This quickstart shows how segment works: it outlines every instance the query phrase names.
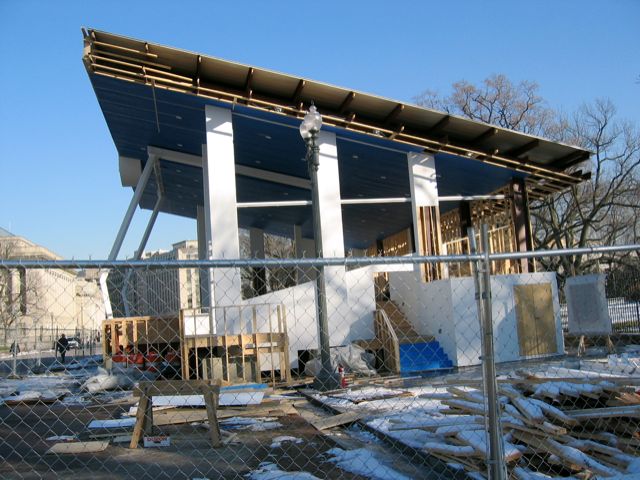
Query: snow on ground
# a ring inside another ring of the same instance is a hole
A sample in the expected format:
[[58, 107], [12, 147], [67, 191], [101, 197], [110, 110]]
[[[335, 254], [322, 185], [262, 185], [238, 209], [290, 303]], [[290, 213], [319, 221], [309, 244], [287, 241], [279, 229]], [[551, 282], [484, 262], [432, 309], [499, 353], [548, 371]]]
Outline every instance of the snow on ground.
[[[375, 387], [342, 392], [338, 394], [326, 395], [317, 394], [313, 396], [325, 404], [343, 411], [351, 410], [369, 412], [378, 414], [386, 412], [406, 411], [421, 412], [427, 412], [436, 411], [442, 407], [441, 400], [449, 397], [442, 396], [444, 390], [426, 386], [412, 387], [400, 390], [395, 390], [379, 387]], [[408, 392], [413, 396], [393, 397], [391, 395], [399, 395]], [[375, 398], [385, 395], [390, 397], [376, 400]], [[367, 400], [369, 398], [375, 400]]]
[[82, 384], [81, 389], [91, 393], [95, 393], [117, 389], [129, 389], [133, 387], [133, 383], [132, 379], [125, 375], [119, 374], [112, 374], [102, 368], [98, 367], [98, 373], [95, 375], [90, 377]]
[[93, 420], [88, 425], [88, 429], [109, 428], [129, 428], [135, 426], [136, 420], [135, 418], [124, 418], [120, 419]]
[[259, 469], [251, 472], [246, 476], [250, 480], [277, 480], [281, 479], [290, 480], [320, 480], [319, 478], [307, 472], [289, 472], [278, 469], [277, 465], [270, 463], [261, 463]]
[[391, 389], [383, 387], [372, 386], [358, 389], [347, 389], [343, 392], [335, 393], [331, 395], [332, 398], [345, 399], [352, 402], [364, 401], [371, 398], [382, 396], [398, 395], [403, 393], [405, 391], [401, 390]]
[[352, 450], [344, 450], [340, 448], [334, 448], [327, 451], [327, 454], [331, 455], [328, 461], [333, 462], [342, 469], [352, 473], [364, 476], [374, 480], [409, 480], [409, 478], [399, 473], [393, 469], [381, 463], [375, 458], [374, 453], [370, 450], [363, 448]]
[[45, 439], [46, 441], [65, 442], [74, 442], [78, 440], [77, 436], [73, 435], [58, 435], [56, 436], [52, 436]]
[[285, 442], [298, 444], [303, 443], [303, 440], [299, 438], [291, 436], [280, 436], [273, 438], [270, 448], [281, 448], [283, 443], [285, 443]]
[[376, 444], [378, 445], [382, 443], [380, 439], [370, 432], [363, 429], [358, 424], [354, 424], [348, 428], [347, 427], [346, 433], [350, 436], [365, 444]]
[[86, 396], [82, 395], [66, 395], [61, 401], [62, 404], [66, 406], [85, 406], [91, 404], [92, 400]]
[[62, 389], [69, 389], [78, 385], [78, 381], [75, 377], [68, 375], [46, 374], [44, 375], [31, 375], [16, 379], [4, 379], [0, 380], [0, 390], [6, 389], [16, 391], [38, 391]]
[[276, 429], [282, 427], [282, 424], [268, 417], [258, 417], [254, 418], [248, 417], [232, 417], [226, 419], [220, 420], [219, 423], [228, 429], [250, 430], [255, 432]]
[[[27, 357], [31, 357], [39, 355], [53, 355], [55, 354], [53, 350], [41, 350], [33, 349], [31, 350], [22, 350], [16, 354], [16, 358]], [[10, 352], [0, 353], [0, 360], [13, 359], [14, 354]]]

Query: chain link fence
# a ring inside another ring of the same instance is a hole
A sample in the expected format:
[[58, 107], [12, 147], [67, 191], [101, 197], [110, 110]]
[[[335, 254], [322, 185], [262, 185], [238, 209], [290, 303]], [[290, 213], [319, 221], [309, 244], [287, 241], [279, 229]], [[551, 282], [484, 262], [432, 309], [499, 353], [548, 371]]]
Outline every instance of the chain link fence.
[[[3, 301], [0, 355], [0, 477], [5, 478], [411, 479], [436, 478], [622, 478], [640, 475], [639, 396], [640, 336], [632, 308], [637, 306], [638, 276], [628, 275], [624, 281], [611, 269], [560, 279], [555, 272], [534, 271], [536, 257], [618, 252], [637, 264], [638, 246], [511, 254], [476, 253], [472, 244], [470, 255], [434, 257], [382, 257], [331, 259], [97, 262], [0, 262], [0, 279], [35, 277], [37, 273], [93, 271], [97, 290], [78, 303], [77, 293], [59, 291], [50, 284], [29, 288], [25, 280], [15, 284]], [[529, 258], [527, 274], [493, 275], [495, 264]]]

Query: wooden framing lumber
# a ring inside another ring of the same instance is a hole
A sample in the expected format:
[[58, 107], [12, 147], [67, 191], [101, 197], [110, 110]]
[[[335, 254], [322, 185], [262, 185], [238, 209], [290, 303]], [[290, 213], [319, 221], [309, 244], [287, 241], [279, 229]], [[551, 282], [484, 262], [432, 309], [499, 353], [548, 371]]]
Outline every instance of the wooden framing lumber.
[[535, 449], [540, 450], [555, 455], [561, 459], [567, 464], [577, 465], [585, 469], [606, 477], [619, 474], [622, 472], [606, 466], [576, 449], [559, 443], [551, 439], [542, 439], [536, 436], [523, 432], [515, 431], [514, 436], [519, 440], [530, 445]]
[[361, 419], [365, 415], [360, 412], [356, 412], [351, 411], [339, 414], [328, 417], [324, 417], [317, 420], [312, 421], [311, 423], [316, 429], [321, 431], [330, 428], [346, 424], [355, 422]]

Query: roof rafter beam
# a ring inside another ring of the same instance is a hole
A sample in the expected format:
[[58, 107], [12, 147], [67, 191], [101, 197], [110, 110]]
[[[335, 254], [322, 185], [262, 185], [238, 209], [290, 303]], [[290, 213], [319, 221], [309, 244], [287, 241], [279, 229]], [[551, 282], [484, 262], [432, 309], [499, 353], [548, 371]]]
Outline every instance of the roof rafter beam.
[[255, 69], [251, 66], [248, 71], [244, 86], [244, 90], [246, 94], [249, 98], [251, 98], [253, 93], [252, 89], [252, 85], [255, 72]]
[[451, 121], [451, 117], [448, 115], [446, 115], [434, 125], [427, 130], [426, 134], [432, 136], [436, 135], [440, 133], [449, 125]]
[[399, 135], [402, 134], [405, 128], [405, 126], [404, 125], [400, 125], [400, 127], [389, 136], [389, 139], [393, 140], [394, 139]]
[[481, 146], [485, 142], [494, 136], [498, 133], [498, 129], [494, 127], [491, 127], [475, 138], [469, 142], [469, 146], [476, 147]]
[[292, 97], [292, 102], [295, 106], [299, 103], [301, 98], [302, 92], [307, 82], [303, 79], [301, 79], [298, 83]]
[[540, 140], [535, 139], [519, 147], [514, 148], [505, 153], [505, 155], [511, 157], [516, 158], [520, 157], [526, 153], [536, 148], [540, 145]]
[[392, 123], [402, 112], [405, 108], [405, 104], [397, 104], [394, 108], [386, 117], [383, 121], [383, 125], [388, 125]]
[[576, 151], [562, 158], [557, 161], [558, 166], [564, 168], [575, 165], [589, 159], [590, 157], [589, 153], [587, 152]]
[[356, 95], [355, 92], [351, 91], [346, 96], [338, 109], [338, 113], [340, 114], [344, 114], [347, 110], [353, 101]]

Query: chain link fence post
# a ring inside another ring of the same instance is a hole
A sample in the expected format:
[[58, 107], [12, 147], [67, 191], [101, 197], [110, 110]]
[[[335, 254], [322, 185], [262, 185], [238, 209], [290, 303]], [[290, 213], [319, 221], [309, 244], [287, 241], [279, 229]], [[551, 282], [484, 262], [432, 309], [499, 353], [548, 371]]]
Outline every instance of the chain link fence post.
[[[507, 476], [500, 421], [500, 413], [497, 389], [493, 334], [493, 323], [491, 293], [491, 265], [489, 257], [490, 253], [488, 226], [484, 223], [481, 228], [481, 243], [483, 256], [482, 260], [473, 262], [473, 272], [480, 325], [481, 330], [482, 364], [486, 419], [489, 440], [488, 444], [489, 448], [487, 462], [489, 480], [505, 480]], [[471, 255], [477, 254], [475, 232], [473, 228], [468, 228], [468, 235]]]

